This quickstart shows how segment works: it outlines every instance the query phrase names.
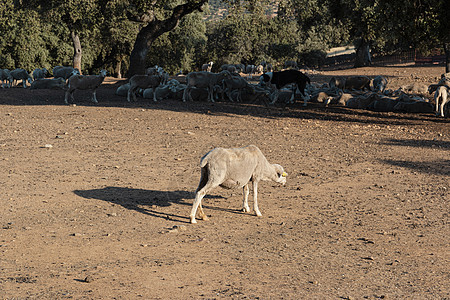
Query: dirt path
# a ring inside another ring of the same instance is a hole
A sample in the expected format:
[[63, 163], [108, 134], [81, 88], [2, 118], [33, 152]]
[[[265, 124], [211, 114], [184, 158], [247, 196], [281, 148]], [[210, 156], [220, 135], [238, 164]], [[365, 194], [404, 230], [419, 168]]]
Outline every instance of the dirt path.
[[[96, 93], [101, 105], [95, 106], [87, 103], [88, 95], [76, 92], [77, 106], [62, 106], [63, 91], [0, 90], [0, 185], [2, 209], [0, 215], [0, 299], [224, 299], [445, 299], [450, 297], [449, 278], [450, 121], [427, 114], [381, 113], [315, 105], [268, 109], [259, 106], [224, 103], [182, 103], [175, 101], [129, 104], [123, 98], [114, 95], [116, 84], [111, 80]], [[211, 220], [188, 225], [188, 218], [199, 177], [199, 159], [213, 147], [237, 147], [256, 144], [271, 162], [283, 165], [289, 174], [287, 186], [261, 182], [259, 195], [262, 218], [241, 212], [241, 190], [218, 190], [205, 198], [204, 207]], [[328, 71], [311, 77], [320, 82], [337, 75], [388, 75], [392, 87], [415, 81], [435, 83], [443, 67], [416, 68], [405, 66]]]

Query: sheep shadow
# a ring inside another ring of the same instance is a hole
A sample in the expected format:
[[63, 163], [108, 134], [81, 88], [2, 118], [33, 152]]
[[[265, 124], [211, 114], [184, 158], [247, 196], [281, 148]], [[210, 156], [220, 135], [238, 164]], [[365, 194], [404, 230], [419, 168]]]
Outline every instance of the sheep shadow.
[[[81, 190], [73, 190], [74, 194], [86, 199], [91, 199], [100, 200], [124, 207], [124, 208], [158, 218], [174, 220], [182, 222], [189, 222], [189, 210], [186, 214], [180, 215], [166, 212], [160, 208], [172, 206], [173, 204], [178, 205], [191, 206], [193, 201], [185, 201], [194, 199], [195, 195], [193, 192], [183, 191], [179, 190], [175, 191], [165, 191], [138, 189], [122, 187], [106, 187], [101, 189]], [[203, 207], [214, 210], [226, 211], [233, 213], [240, 213], [239, 211], [225, 208], [207, 206], [203, 205]], [[204, 199], [225, 199], [222, 196], [208, 195]]]

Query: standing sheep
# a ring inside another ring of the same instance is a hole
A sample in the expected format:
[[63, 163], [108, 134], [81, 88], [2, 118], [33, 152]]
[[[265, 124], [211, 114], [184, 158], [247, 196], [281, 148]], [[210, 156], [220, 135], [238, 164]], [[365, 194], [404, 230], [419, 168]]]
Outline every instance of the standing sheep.
[[96, 96], [96, 89], [101, 85], [104, 80], [106, 76], [107, 72], [106, 70], [101, 70], [99, 75], [92, 75], [88, 76], [80, 75], [74, 75], [68, 78], [68, 89], [65, 93], [65, 103], [68, 104], [68, 98], [70, 94], [71, 100], [74, 101], [74, 97], [73, 94], [75, 90], [93, 90], [91, 101], [95, 103], [98, 103]]
[[436, 89], [434, 97], [435, 103], [435, 108], [436, 116], [439, 116], [444, 117], [444, 107], [446, 104], [450, 99], [448, 96], [448, 90], [446, 86], [440, 86]]
[[65, 79], [66, 80], [74, 74], [80, 74], [80, 72], [79, 70], [69, 66], [57, 66], [53, 68], [53, 75], [55, 78], [59, 78], [60, 77]]
[[41, 79], [45, 78], [48, 72], [49, 71], [45, 68], [43, 68], [41, 69], [37, 68], [32, 72], [33, 80]]
[[257, 203], [257, 188], [259, 180], [270, 180], [285, 185], [287, 175], [282, 166], [275, 164], [270, 164], [262, 153], [260, 149], [253, 145], [245, 147], [228, 149], [222, 148], [216, 148], [208, 152], [201, 160], [201, 178], [197, 189], [194, 203], [190, 215], [190, 223], [197, 223], [195, 218], [198, 207], [200, 216], [204, 220], [208, 219], [201, 206], [201, 201], [206, 194], [218, 186], [229, 189], [237, 187], [243, 188], [244, 199], [243, 200], [243, 211], [247, 212], [251, 211], [248, 205], [249, 185], [250, 180], [253, 185], [253, 189], [254, 211], [257, 216], [262, 216]]
[[[11, 74], [9, 70], [7, 69], [0, 69], [0, 79], [2, 82], [2, 88], [8, 87], [8, 88], [12, 86], [13, 79]], [[5, 83], [6, 81], [6, 85]]]
[[31, 85], [32, 79], [31, 77], [26, 70], [20, 68], [10, 71], [11, 75], [14, 80], [22, 80], [22, 84], [25, 89], [27, 80]]
[[[142, 89], [153, 88], [153, 92], [160, 84], [162, 80], [161, 76], [159, 75], [138, 75], [138, 74], [132, 76], [129, 81], [130, 85], [127, 96], [127, 101], [131, 103], [131, 100], [136, 101], [136, 96], [135, 94], [138, 89]], [[153, 93], [153, 99], [156, 103], [157, 102], [156, 93]]]

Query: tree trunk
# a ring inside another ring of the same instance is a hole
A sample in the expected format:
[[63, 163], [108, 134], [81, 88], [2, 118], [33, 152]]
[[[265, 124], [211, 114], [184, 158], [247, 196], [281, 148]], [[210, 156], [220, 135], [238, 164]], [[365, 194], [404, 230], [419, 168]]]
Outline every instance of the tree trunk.
[[82, 51], [80, 39], [78, 33], [74, 32], [76, 31], [71, 31], [71, 35], [73, 43], [74, 49], [73, 63], [73, 67], [79, 70], [81, 75], [82, 70], [81, 67], [82, 55]]
[[444, 50], [446, 58], [445, 63], [445, 73], [449, 73], [450, 71], [450, 43], [444, 43]]
[[172, 12], [172, 15], [167, 19], [161, 21], [154, 17], [146, 26], [142, 27], [138, 34], [132, 51], [130, 55], [130, 64], [127, 76], [130, 77], [136, 74], [144, 74], [146, 67], [145, 63], [148, 52], [153, 42], [164, 33], [173, 30], [178, 24], [182, 17], [197, 10], [200, 11], [203, 4], [208, 2], [208, 0], [191, 0], [186, 3], [175, 7]]
[[368, 42], [364, 39], [362, 39], [360, 44], [357, 48], [356, 53], [356, 57], [354, 67], [360, 67], [369, 66], [371, 63], [371, 59], [369, 42]]
[[120, 79], [122, 78], [121, 69], [122, 61], [122, 57], [117, 57], [114, 68], [114, 75], [115, 77]]

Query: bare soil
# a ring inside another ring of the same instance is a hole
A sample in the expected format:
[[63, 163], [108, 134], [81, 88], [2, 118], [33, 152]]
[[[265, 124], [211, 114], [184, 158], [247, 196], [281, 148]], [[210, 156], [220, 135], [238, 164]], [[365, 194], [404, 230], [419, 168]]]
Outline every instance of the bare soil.
[[[427, 114], [383, 113], [317, 105], [266, 108], [255, 104], [180, 102], [171, 100], [155, 103], [141, 99], [132, 105], [113, 93], [120, 83], [110, 77], [97, 92], [98, 105], [89, 103], [89, 93], [75, 91], [76, 106], [63, 105], [64, 90], [0, 89], [0, 200], [0, 299], [368, 299], [450, 299], [449, 273], [450, 121]], [[263, 181], [258, 192], [262, 218], [241, 211], [242, 191], [218, 189], [204, 199], [204, 208], [210, 219], [191, 226], [188, 218], [200, 174], [199, 163], [201, 156], [214, 147], [238, 147], [251, 144], [258, 145], [270, 162], [282, 164], [289, 174], [285, 187]], [[392, 88], [412, 82], [436, 83], [443, 70], [442, 66], [417, 67], [404, 65], [327, 71], [310, 75], [314, 82], [327, 82], [332, 75], [387, 75]]]

